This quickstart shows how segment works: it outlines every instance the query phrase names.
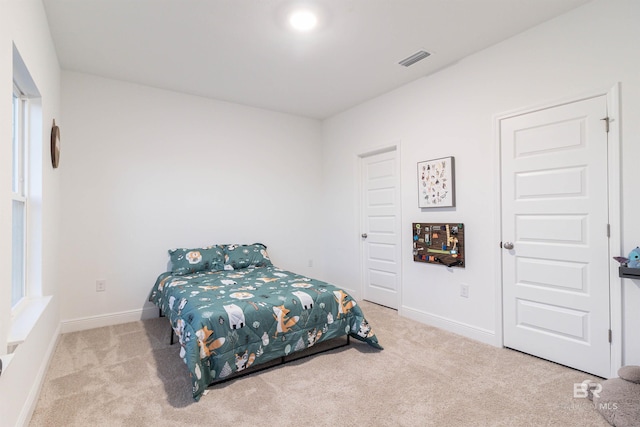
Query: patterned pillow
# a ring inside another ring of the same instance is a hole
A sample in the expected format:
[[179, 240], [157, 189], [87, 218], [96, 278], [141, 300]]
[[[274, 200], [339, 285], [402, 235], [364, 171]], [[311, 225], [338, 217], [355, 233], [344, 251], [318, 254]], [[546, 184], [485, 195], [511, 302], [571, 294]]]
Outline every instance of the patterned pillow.
[[224, 270], [224, 254], [221, 246], [211, 246], [201, 248], [189, 249], [184, 248], [172, 249], [168, 251], [171, 262], [171, 271], [176, 275], [184, 275], [206, 270]]
[[271, 266], [272, 264], [266, 251], [267, 247], [259, 242], [251, 245], [224, 245], [224, 270], [232, 270], [245, 268], [253, 266], [258, 267]]

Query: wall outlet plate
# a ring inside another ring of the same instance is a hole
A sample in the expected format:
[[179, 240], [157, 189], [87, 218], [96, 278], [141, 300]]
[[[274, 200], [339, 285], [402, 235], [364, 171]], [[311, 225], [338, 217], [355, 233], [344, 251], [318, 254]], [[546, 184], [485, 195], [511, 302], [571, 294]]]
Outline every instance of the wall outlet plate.
[[460, 296], [464, 298], [468, 298], [469, 296], [469, 285], [463, 283], [463, 284], [460, 285]]

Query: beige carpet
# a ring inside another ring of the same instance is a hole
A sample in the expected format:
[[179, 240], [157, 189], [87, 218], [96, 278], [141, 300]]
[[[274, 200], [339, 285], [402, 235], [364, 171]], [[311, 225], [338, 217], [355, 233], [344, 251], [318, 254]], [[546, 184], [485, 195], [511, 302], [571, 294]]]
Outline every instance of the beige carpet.
[[589, 400], [573, 398], [573, 385], [586, 379], [601, 380], [577, 371], [510, 350], [496, 348], [397, 316], [397, 312], [362, 301], [361, 306], [385, 350], [378, 351], [353, 339], [351, 346], [301, 360], [215, 386], [197, 403], [192, 400], [188, 372], [178, 355], [179, 345], [169, 346], [168, 320], [163, 318], [61, 335], [31, 422], [33, 426], [328, 426], [608, 426]]

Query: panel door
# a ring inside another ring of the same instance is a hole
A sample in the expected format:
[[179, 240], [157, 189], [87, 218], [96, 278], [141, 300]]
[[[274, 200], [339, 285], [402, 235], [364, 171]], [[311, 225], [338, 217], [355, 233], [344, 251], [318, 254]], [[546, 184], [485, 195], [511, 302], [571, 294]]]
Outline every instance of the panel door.
[[602, 119], [607, 116], [605, 96], [546, 109], [501, 120], [500, 126], [502, 173], [503, 302], [504, 344], [509, 347], [606, 378], [610, 373], [609, 313], [609, 290], [607, 133]]
[[364, 299], [392, 308], [397, 309], [398, 305], [400, 280], [400, 231], [398, 173], [396, 162], [396, 150], [362, 158], [362, 185], [363, 227], [361, 238], [364, 246], [363, 253]]

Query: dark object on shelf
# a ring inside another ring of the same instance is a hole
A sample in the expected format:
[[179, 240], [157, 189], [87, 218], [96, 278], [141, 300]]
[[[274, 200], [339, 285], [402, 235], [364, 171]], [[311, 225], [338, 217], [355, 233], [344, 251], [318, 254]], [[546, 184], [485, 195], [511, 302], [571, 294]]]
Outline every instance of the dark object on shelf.
[[632, 268], [621, 266], [619, 268], [619, 277], [624, 278], [636, 279], [640, 279], [640, 268]]

